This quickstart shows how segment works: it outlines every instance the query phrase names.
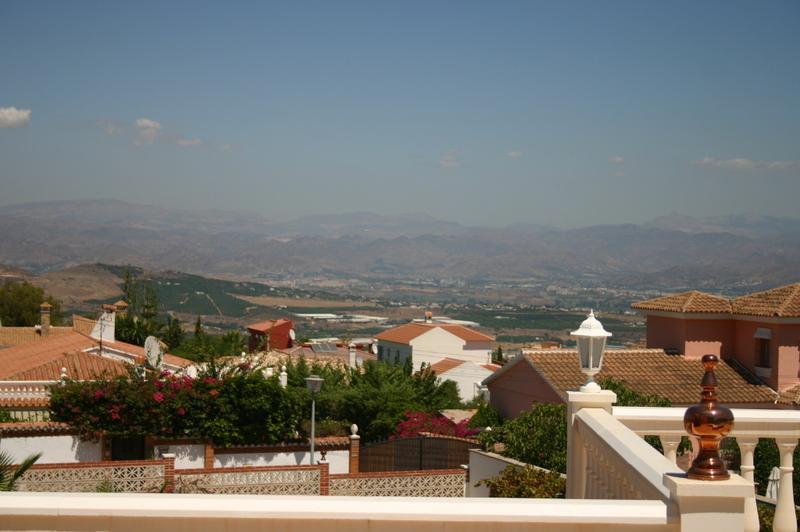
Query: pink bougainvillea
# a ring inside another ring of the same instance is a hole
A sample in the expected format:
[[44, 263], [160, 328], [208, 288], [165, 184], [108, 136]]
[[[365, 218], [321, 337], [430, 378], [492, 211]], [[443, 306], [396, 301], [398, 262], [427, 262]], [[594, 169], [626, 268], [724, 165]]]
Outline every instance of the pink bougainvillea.
[[470, 437], [478, 433], [477, 429], [468, 428], [468, 420], [464, 420], [458, 424], [454, 423], [449, 419], [440, 415], [434, 416], [424, 412], [405, 412], [406, 419], [398, 424], [395, 430], [395, 437], [400, 438], [405, 438], [414, 437], [424, 432], [460, 437]]

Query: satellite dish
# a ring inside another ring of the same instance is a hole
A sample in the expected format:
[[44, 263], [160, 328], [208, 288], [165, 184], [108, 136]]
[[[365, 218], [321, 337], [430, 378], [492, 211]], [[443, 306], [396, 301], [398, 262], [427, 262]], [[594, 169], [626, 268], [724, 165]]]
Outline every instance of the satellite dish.
[[160, 369], [162, 364], [163, 353], [160, 342], [155, 336], [148, 336], [145, 341], [144, 345], [146, 361], [149, 366], [153, 369]]
[[373, 343], [370, 349], [372, 353], [373, 354], [377, 355], [378, 353], [378, 345]]
[[289, 332], [289, 336], [292, 341], [295, 341], [296, 339], [296, 334], [294, 329], [290, 329]]

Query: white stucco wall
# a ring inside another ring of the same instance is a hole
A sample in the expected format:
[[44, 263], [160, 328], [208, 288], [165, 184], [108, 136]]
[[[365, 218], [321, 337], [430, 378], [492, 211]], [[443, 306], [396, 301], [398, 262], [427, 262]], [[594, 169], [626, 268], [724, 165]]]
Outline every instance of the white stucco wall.
[[[379, 360], [391, 363], [405, 364], [406, 359], [412, 356], [412, 349], [410, 345], [380, 340], [378, 344], [379, 348]], [[380, 348], [383, 348], [383, 354], [381, 355]]]
[[491, 342], [467, 342], [444, 329], [434, 328], [411, 341], [414, 371], [418, 371], [422, 363], [433, 364], [446, 357], [473, 362], [477, 364], [487, 364], [491, 359]]
[[[181, 469], [204, 468], [204, 458], [205, 446], [202, 444], [178, 444], [176, 445], [169, 445], [166, 452], [175, 454], [175, 469]], [[159, 446], [161, 449], [163, 446]]]
[[[214, 467], [270, 466], [299, 465], [310, 465], [310, 452], [277, 452], [255, 453], [227, 453], [215, 455]], [[329, 470], [331, 474], [340, 474], [349, 473], [349, 450], [334, 450], [326, 452], [326, 459], [329, 464]], [[318, 461], [321, 456], [317, 449], [316, 453]]]
[[469, 454], [469, 480], [467, 483], [467, 497], [490, 497], [489, 488], [485, 486], [474, 486], [480, 481], [498, 476], [507, 465], [514, 465], [518, 467], [525, 467], [525, 463], [493, 453], [483, 451], [476, 449], [470, 449]]
[[467, 401], [472, 400], [475, 396], [475, 383], [479, 384], [493, 372], [472, 362], [467, 362], [439, 375], [442, 380], [452, 380], [457, 384], [460, 396], [463, 401]]
[[69, 463], [95, 461], [101, 460], [101, 446], [99, 442], [81, 441], [78, 436], [66, 435], [56, 436], [16, 437], [5, 437], [0, 440], [0, 451], [8, 454], [16, 464], [34, 453], [43, 453], [37, 462], [41, 464], [50, 463]]

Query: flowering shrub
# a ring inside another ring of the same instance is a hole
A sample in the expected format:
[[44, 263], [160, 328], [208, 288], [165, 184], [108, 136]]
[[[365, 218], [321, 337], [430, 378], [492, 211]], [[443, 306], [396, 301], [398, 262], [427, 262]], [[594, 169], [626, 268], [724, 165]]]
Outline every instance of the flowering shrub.
[[274, 443], [291, 439], [302, 416], [302, 402], [295, 394], [280, 387], [276, 378], [265, 379], [261, 372], [240, 368], [222, 378], [177, 376], [166, 373], [146, 375], [143, 379], [132, 371], [130, 375], [102, 381], [72, 381], [54, 389], [51, 398], [51, 419], [68, 423], [84, 437], [96, 437], [104, 433], [114, 436], [145, 436], [210, 439], [221, 445], [256, 443]]
[[415, 411], [405, 412], [405, 420], [399, 423], [396, 428], [394, 437], [401, 438], [406, 438], [418, 436], [422, 432], [427, 432], [459, 437], [471, 437], [478, 433], [479, 431], [468, 426], [470, 420], [464, 420], [456, 424], [447, 418], [440, 415], [434, 416], [424, 412]]

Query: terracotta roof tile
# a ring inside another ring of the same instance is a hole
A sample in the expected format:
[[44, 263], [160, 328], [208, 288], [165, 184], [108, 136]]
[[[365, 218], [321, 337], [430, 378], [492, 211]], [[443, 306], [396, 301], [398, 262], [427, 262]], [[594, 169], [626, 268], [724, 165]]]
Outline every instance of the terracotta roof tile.
[[61, 373], [61, 368], [66, 368], [68, 378], [78, 380], [92, 380], [104, 377], [111, 378], [127, 374], [127, 364], [121, 361], [96, 355], [96, 354], [77, 351], [48, 361], [38, 366], [7, 376], [8, 380], [32, 381], [39, 380], [59, 380]]
[[765, 291], [751, 294], [737, 298], [732, 301], [732, 310], [734, 314], [773, 317], [800, 317], [800, 282]]
[[0, 408], [32, 408], [39, 409], [48, 408], [50, 404], [49, 397], [5, 397], [0, 399]]
[[45, 421], [43, 422], [34, 422], [26, 421], [24, 422], [12, 422], [0, 423], [0, 436], [44, 435], [63, 434], [69, 434], [74, 432], [67, 423]]
[[[54, 380], [60, 378], [60, 368], [66, 365], [62, 362], [67, 355], [74, 355], [98, 346], [98, 341], [77, 332], [70, 333], [0, 350], [0, 380], [8, 379], [17, 380]], [[84, 353], [85, 356], [72, 359], [73, 368], [67, 365], [70, 378], [79, 378], [74, 375], [87, 375], [93, 369], [114, 371], [107, 361], [112, 359]], [[138, 360], [144, 360], [145, 352], [141, 347], [117, 341], [112, 343], [107, 343], [105, 347], [133, 355]], [[193, 363], [189, 360], [165, 353], [164, 361], [172, 366], [184, 367]], [[50, 375], [50, 377], [35, 378], [34, 375]], [[58, 372], [53, 375], [52, 367], [57, 367]]]
[[632, 304], [631, 307], [640, 310], [646, 310], [687, 313], [731, 313], [731, 302], [726, 298], [694, 290], [686, 292], [655, 298], [650, 300], [642, 301]]
[[465, 363], [465, 361], [451, 358], [443, 358], [443, 359], [431, 365], [430, 368], [434, 373], [438, 375], [444, 373], [461, 365]]
[[[602, 371], [597, 376], [598, 380], [609, 377], [623, 382], [635, 392], [666, 397], [675, 405], [695, 404], [700, 398], [700, 381], [704, 372], [700, 361], [667, 354], [661, 349], [609, 350], [604, 355]], [[567, 390], [577, 390], [587, 379], [580, 370], [576, 350], [549, 350], [528, 352], [524, 356], [563, 397]], [[721, 402], [728, 404], [763, 403], [774, 403], [777, 396], [769, 387], [748, 379], [723, 360], [715, 369], [719, 385], [718, 393]]]
[[494, 341], [494, 338], [469, 328], [460, 325], [436, 323], [408, 323], [379, 333], [375, 338], [382, 340], [403, 344], [407, 344], [412, 340], [435, 328], [441, 328], [466, 341], [487, 342]]
[[0, 379], [7, 379], [16, 374], [42, 365], [54, 360], [62, 358], [65, 354], [85, 350], [97, 345], [94, 340], [76, 332], [72, 332], [68, 334], [47, 338], [39, 341], [0, 350]]

